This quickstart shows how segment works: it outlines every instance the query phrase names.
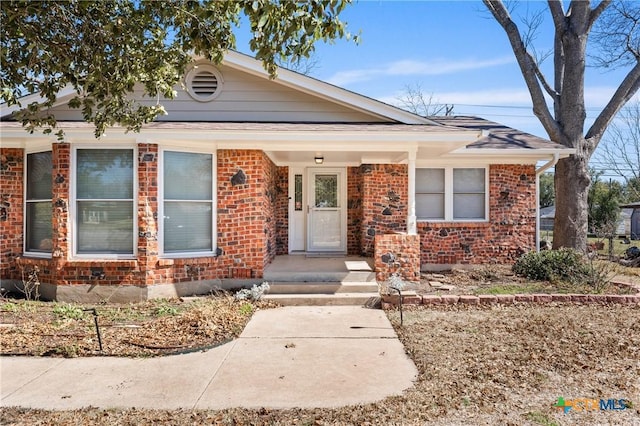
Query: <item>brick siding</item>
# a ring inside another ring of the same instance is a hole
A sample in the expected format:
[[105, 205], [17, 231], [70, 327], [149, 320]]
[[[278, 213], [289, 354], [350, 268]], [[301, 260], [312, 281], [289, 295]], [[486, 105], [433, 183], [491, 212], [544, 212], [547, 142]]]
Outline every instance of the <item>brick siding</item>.
[[5, 148], [0, 148], [0, 265], [0, 277], [16, 276], [20, 273], [14, 260], [23, 253], [23, 241], [24, 178], [24, 153], [23, 149]]
[[499, 263], [511, 263], [524, 252], [535, 249], [536, 198], [535, 177], [535, 165], [492, 165], [489, 170], [490, 187], [489, 206], [489, 222], [418, 222], [418, 232], [421, 236], [422, 264], [478, 264], [490, 262]]
[[362, 229], [362, 195], [363, 183], [361, 169], [360, 167], [347, 167], [347, 251], [349, 255], [362, 255], [361, 239]]
[[375, 235], [391, 233], [406, 231], [408, 193], [408, 165], [375, 165], [365, 164], [360, 167], [362, 178], [362, 207], [361, 248], [363, 254], [370, 257], [374, 255]]
[[[230, 278], [261, 278], [265, 267], [276, 255], [288, 253], [288, 167], [278, 167], [261, 150], [220, 150], [217, 154], [217, 232], [218, 256], [161, 259], [158, 239], [159, 184], [158, 147], [153, 144], [138, 143], [137, 179], [139, 186], [137, 193], [137, 258], [132, 260], [88, 260], [72, 259], [71, 246], [70, 190], [71, 146], [67, 143], [53, 143], [53, 170], [52, 219], [52, 259], [23, 258], [24, 149], [4, 148], [0, 149], [0, 232], [0, 278], [21, 280], [21, 268], [39, 267], [41, 282], [69, 285], [80, 284], [147, 285]], [[489, 222], [422, 222], [418, 224], [420, 243], [420, 262], [438, 264], [499, 262], [508, 263], [535, 246], [535, 167], [531, 165], [496, 165], [489, 168], [490, 188]], [[375, 236], [393, 235], [406, 230], [407, 202], [407, 165], [368, 165], [347, 168], [348, 254], [374, 256]], [[386, 236], [380, 250], [403, 254], [408, 260], [413, 254], [407, 241], [388, 243]], [[242, 174], [246, 179], [233, 179]]]

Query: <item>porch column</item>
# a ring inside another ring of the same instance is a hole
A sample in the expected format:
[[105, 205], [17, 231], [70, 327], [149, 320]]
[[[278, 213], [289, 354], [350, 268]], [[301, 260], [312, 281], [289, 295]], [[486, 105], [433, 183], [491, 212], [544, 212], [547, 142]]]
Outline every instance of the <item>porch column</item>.
[[407, 230], [408, 235], [417, 235], [417, 221], [415, 209], [415, 179], [416, 175], [415, 171], [416, 167], [416, 163], [417, 149], [415, 148], [408, 152], [408, 207]]

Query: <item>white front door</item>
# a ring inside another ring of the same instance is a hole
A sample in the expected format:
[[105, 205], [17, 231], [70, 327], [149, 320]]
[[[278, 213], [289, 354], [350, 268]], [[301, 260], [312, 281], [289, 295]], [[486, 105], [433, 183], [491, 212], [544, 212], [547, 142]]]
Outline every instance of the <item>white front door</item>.
[[309, 185], [308, 198], [307, 243], [307, 252], [346, 252], [346, 170], [342, 168], [308, 168], [308, 181]]

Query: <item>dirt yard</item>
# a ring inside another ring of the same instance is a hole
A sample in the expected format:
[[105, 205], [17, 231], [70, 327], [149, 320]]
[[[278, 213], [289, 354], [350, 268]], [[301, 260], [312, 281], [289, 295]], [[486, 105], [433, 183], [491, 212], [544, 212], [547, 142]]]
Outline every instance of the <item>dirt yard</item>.
[[[417, 365], [420, 374], [416, 384], [401, 396], [389, 398], [375, 404], [328, 409], [302, 410], [249, 410], [199, 411], [103, 410], [91, 408], [59, 412], [5, 408], [0, 409], [0, 425], [60, 425], [217, 424], [240, 425], [284, 424], [317, 425], [343, 424], [528, 425], [578, 425], [595, 424], [640, 425], [640, 305], [606, 305], [516, 304], [508, 306], [456, 306], [417, 308], [404, 312], [404, 325], [400, 327], [398, 311], [388, 313], [409, 355]], [[569, 401], [579, 398], [625, 400], [624, 410], [565, 411], [555, 406], [560, 396]], [[1, 330], [3, 352], [5, 347], [7, 328]]]

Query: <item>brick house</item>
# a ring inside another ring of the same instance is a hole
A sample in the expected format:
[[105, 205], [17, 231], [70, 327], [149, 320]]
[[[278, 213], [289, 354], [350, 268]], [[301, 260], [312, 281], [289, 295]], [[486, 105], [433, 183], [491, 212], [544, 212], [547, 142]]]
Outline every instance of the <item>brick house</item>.
[[12, 108], [1, 107], [1, 277], [4, 289], [20, 282], [23, 273], [38, 267], [43, 297], [70, 301], [78, 291], [103, 297], [105, 289], [122, 300], [204, 292], [221, 283], [232, 285], [260, 282], [266, 266], [277, 256], [301, 252], [333, 253], [374, 257], [380, 280], [386, 278], [384, 255], [396, 254], [404, 260], [402, 271], [407, 279], [418, 279], [420, 269], [456, 264], [507, 263], [536, 246], [538, 175], [573, 150], [501, 125], [473, 117], [422, 117], [292, 71], [280, 70], [278, 78], [271, 81], [259, 61], [231, 51], [220, 66], [201, 61], [189, 70], [175, 100], [164, 102], [168, 114], [133, 134], [114, 127], [100, 140], [93, 138], [93, 127], [83, 122], [79, 113], [66, 105], [74, 93], [63, 89], [53, 110], [66, 137], [62, 142], [49, 135], [27, 133], [11, 116]]

